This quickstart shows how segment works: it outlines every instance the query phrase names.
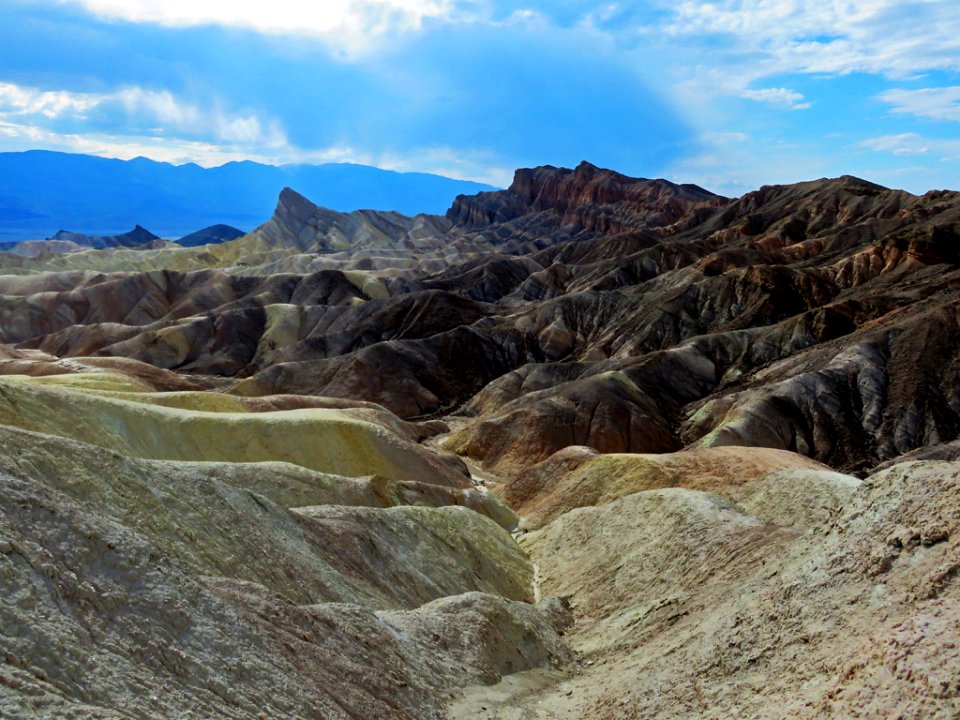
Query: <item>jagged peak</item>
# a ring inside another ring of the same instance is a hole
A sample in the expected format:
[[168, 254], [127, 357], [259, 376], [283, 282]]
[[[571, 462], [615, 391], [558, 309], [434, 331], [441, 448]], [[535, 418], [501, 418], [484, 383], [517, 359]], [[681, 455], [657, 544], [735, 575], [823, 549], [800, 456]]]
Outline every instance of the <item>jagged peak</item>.
[[278, 203], [279, 205], [283, 205], [288, 207], [296, 205], [307, 205], [315, 207], [317, 206], [302, 194], [289, 187], [284, 187], [279, 194]]
[[137, 223], [134, 228], [129, 232], [125, 234], [128, 236], [141, 236], [145, 235], [152, 239], [159, 239], [159, 237], [147, 229]]

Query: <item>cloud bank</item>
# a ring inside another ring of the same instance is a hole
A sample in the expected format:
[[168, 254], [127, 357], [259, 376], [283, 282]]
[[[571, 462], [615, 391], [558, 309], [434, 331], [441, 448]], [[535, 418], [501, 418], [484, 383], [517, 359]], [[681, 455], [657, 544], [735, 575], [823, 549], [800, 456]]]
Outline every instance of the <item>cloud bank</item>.
[[[15, 0], [0, 10], [0, 91], [0, 149], [22, 149], [30, 142], [120, 156], [139, 149], [153, 157], [211, 163], [246, 157], [264, 162], [352, 161], [504, 184], [518, 165], [574, 164], [583, 158], [637, 175], [662, 175], [733, 195], [760, 184], [848, 173], [870, 176], [883, 172], [915, 191], [941, 185], [958, 185], [951, 142], [960, 113], [960, 16], [951, 0], [835, 2], [831, 0], [651, 0], [599, 3], [576, 0], [530, 0], [522, 6], [497, 0], [335, 0], [318, 4], [209, 0]], [[905, 145], [879, 140], [909, 136]]]

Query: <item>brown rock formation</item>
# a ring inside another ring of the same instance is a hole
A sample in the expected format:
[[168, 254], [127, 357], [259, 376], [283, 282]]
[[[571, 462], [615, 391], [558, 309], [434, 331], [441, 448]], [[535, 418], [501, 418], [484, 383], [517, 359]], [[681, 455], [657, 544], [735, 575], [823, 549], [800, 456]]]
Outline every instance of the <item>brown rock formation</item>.
[[459, 226], [474, 229], [484, 229], [491, 225], [502, 224], [543, 213], [539, 221], [544, 224], [553, 223], [576, 232], [583, 231], [613, 234], [624, 231], [667, 226], [696, 213], [697, 209], [719, 207], [725, 200], [695, 185], [678, 185], [662, 180], [635, 179], [582, 162], [575, 170], [559, 169], [551, 166], [518, 170], [508, 190], [481, 193], [475, 196], [458, 196], [446, 217]]

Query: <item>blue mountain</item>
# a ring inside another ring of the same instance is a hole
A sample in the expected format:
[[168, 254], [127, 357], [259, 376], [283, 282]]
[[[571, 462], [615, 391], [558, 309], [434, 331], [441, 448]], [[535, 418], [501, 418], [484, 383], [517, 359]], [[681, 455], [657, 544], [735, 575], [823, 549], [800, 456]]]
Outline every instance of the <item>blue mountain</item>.
[[340, 164], [270, 166], [249, 161], [228, 163], [208, 170], [195, 164], [176, 165], [139, 158], [127, 161], [76, 154], [36, 150], [0, 154], [0, 241], [48, 238], [62, 228], [90, 235], [111, 235], [139, 224], [164, 237], [178, 237], [212, 225], [225, 224], [249, 231], [270, 217], [281, 189], [290, 186], [319, 205], [344, 212], [360, 209], [393, 210], [409, 215], [420, 213], [443, 214], [458, 194], [472, 194], [493, 188], [486, 185], [422, 173], [399, 173], [362, 165]]

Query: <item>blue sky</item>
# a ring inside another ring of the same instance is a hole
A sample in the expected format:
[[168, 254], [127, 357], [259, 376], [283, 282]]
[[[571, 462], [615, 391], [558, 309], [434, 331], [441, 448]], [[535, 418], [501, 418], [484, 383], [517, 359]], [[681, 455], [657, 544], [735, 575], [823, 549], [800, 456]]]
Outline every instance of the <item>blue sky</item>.
[[357, 162], [391, 169], [424, 171], [506, 185], [516, 167], [548, 164], [572, 166], [583, 159], [633, 175], [692, 182], [731, 196], [765, 184], [851, 174], [916, 192], [943, 187], [960, 188], [960, 12], [956, 0], [786, 0], [599, 2], [564, 0], [511, 3], [488, 0], [326, 0], [310, 10], [291, 0], [0, 0], [0, 151], [42, 148], [126, 158], [140, 155], [177, 163], [192, 161], [208, 167], [239, 158], [268, 162]]

